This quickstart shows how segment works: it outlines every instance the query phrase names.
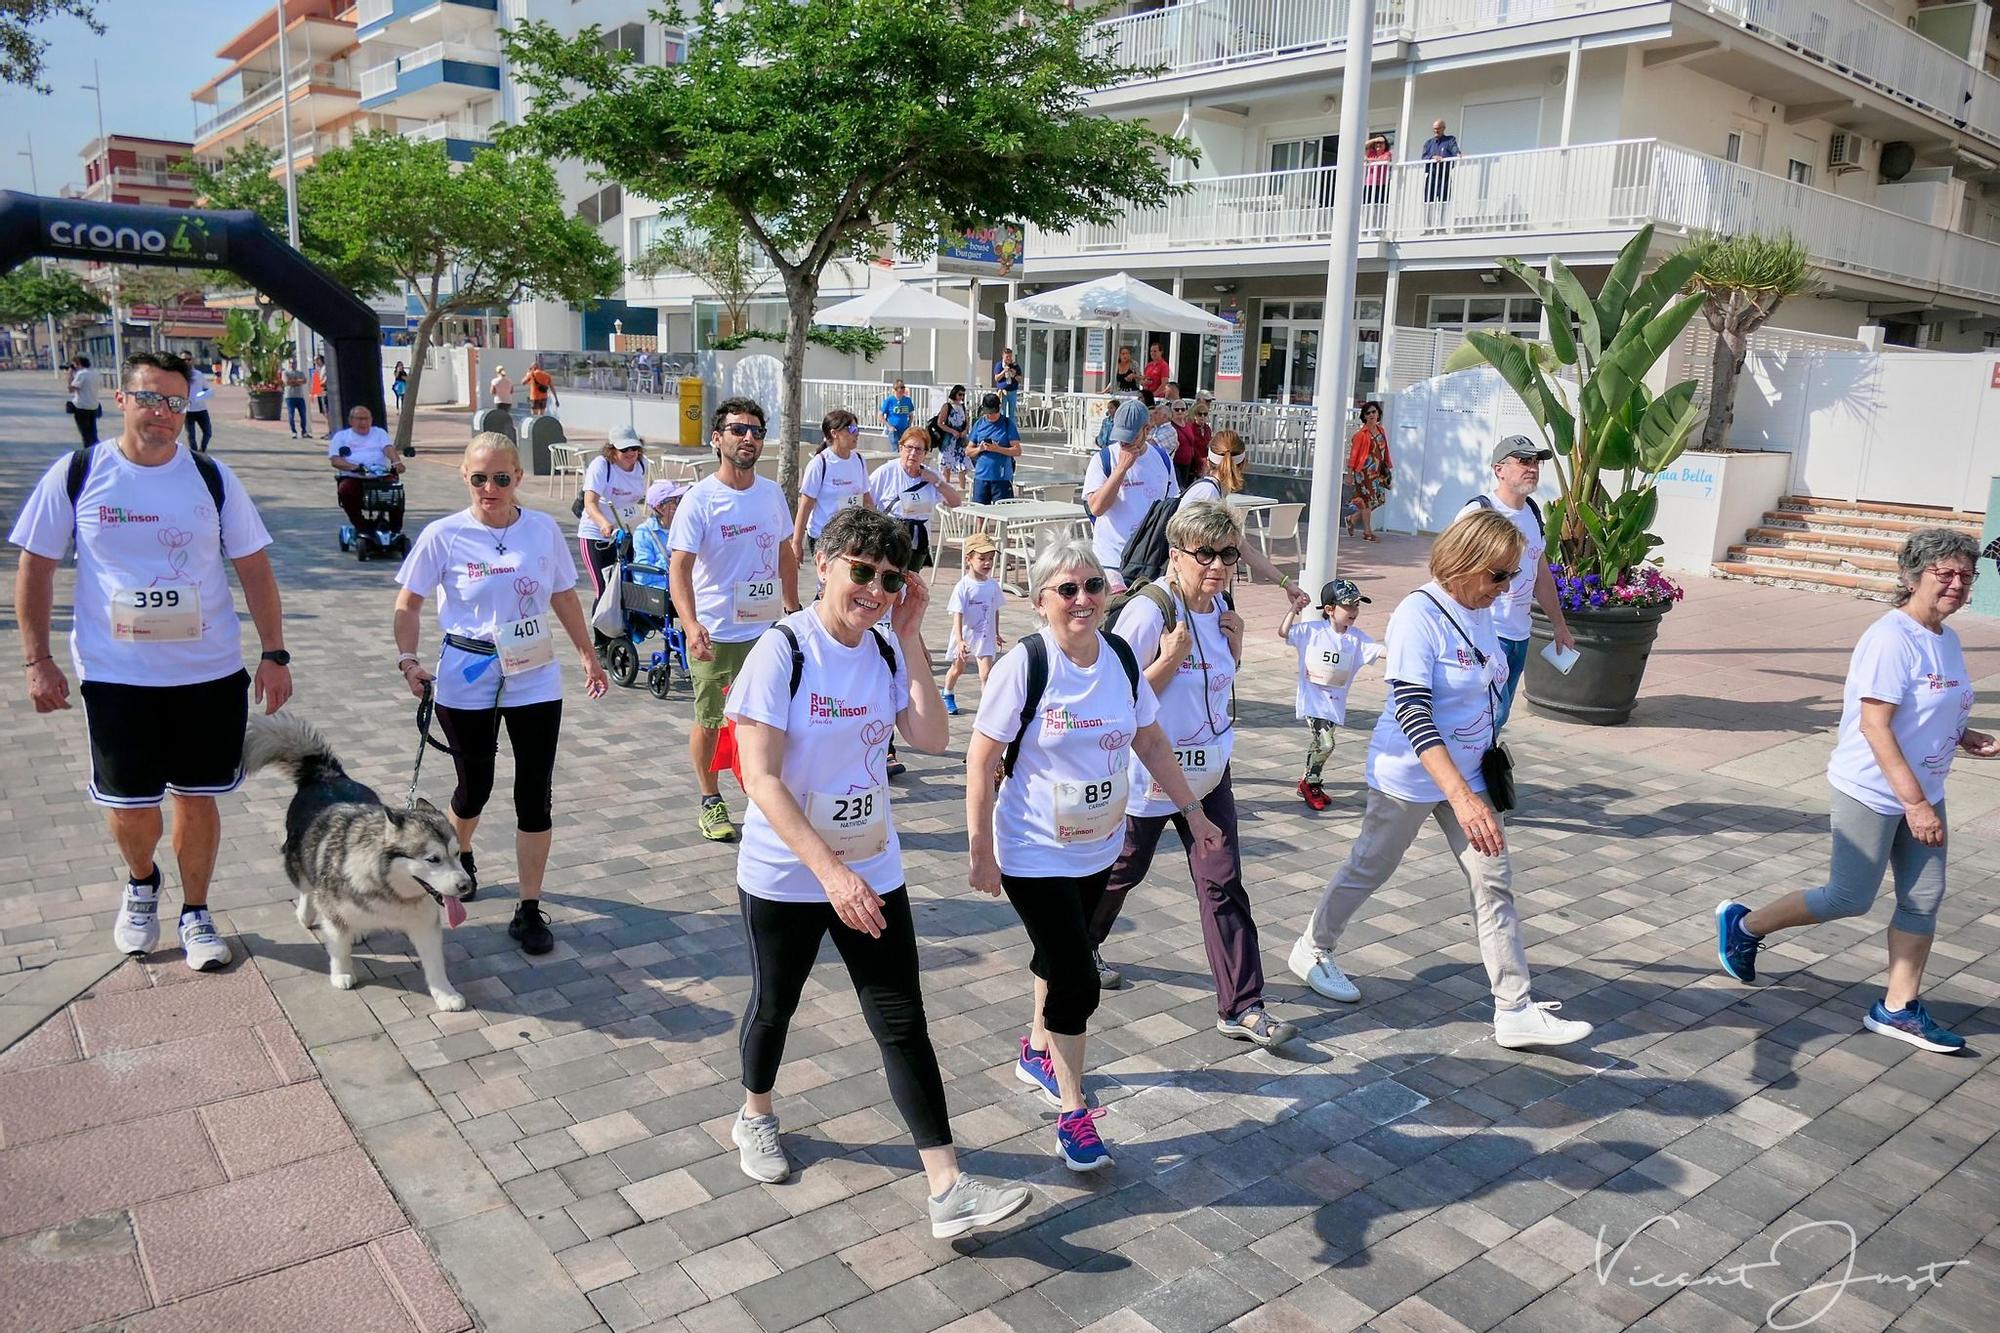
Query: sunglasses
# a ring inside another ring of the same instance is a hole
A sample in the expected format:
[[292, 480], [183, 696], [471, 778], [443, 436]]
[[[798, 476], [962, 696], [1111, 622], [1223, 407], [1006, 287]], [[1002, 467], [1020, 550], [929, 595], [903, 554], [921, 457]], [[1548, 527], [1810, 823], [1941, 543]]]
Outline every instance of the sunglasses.
[[722, 426], [722, 431], [736, 438], [748, 438], [761, 441], [766, 438], [767, 429], [764, 425], [732, 422]]
[[126, 397], [142, 407], [151, 409], [164, 406], [174, 413], [184, 412], [190, 400], [185, 396], [166, 394], [155, 391], [138, 390], [126, 392]]
[[1941, 582], [1950, 585], [1955, 583], [1969, 586], [1977, 580], [1978, 574], [1977, 570], [1964, 571], [1943, 569], [1931, 566], [1928, 572]]
[[901, 571], [879, 568], [848, 556], [838, 557], [846, 563], [851, 581], [855, 586], [865, 586], [878, 581], [884, 593], [895, 594], [901, 591], [908, 581], [908, 576]]
[[857, 423], [853, 423], [837, 428], [841, 432], [857, 436], [861, 434], [861, 426]]
[[487, 473], [475, 472], [468, 475], [467, 480], [472, 488], [477, 489], [485, 487], [489, 482], [495, 487], [502, 490], [510, 488], [516, 480], [515, 475], [507, 472]]
[[1511, 582], [1520, 572], [1518, 568], [1513, 570], [1488, 570], [1488, 575], [1494, 585], [1502, 585]]
[[643, 445], [632, 445], [630, 446], [621, 446], [617, 449], [620, 454], [633, 454], [643, 452]]
[[1240, 548], [1233, 546], [1218, 549], [1205, 546], [1197, 549], [1175, 548], [1188, 555], [1199, 565], [1205, 568], [1213, 564], [1219, 559], [1226, 566], [1234, 566], [1243, 558]]
[[1074, 600], [1080, 592], [1089, 596], [1101, 596], [1108, 586], [1105, 578], [1100, 576], [1091, 576], [1080, 582], [1070, 581], [1045, 586], [1042, 591], [1055, 591], [1063, 601]]

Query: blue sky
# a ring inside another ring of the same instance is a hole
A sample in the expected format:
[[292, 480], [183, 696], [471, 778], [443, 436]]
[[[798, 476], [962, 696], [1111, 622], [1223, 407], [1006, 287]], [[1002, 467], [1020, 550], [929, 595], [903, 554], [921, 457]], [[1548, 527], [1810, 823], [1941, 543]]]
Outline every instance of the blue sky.
[[19, 153], [32, 142], [41, 193], [54, 196], [64, 183], [82, 183], [80, 151], [98, 132], [93, 94], [78, 87], [92, 81], [92, 59], [101, 64], [104, 122], [106, 131], [186, 140], [191, 134], [195, 117], [188, 94], [224, 68], [214, 52], [273, 4], [273, 0], [97, 0], [97, 16], [107, 31], [100, 37], [66, 16], [39, 25], [37, 33], [49, 42], [44, 80], [53, 90], [45, 96], [11, 86], [0, 91], [0, 124], [7, 127], [5, 148], [0, 153], [0, 189], [30, 190], [29, 161]]

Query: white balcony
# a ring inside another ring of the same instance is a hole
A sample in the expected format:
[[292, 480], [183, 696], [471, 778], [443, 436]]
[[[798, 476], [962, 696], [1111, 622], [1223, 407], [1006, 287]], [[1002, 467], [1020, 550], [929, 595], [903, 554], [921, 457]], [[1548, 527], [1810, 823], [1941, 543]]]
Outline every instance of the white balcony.
[[352, 18], [357, 29], [388, 18], [395, 10], [395, 0], [357, 0]]
[[302, 62], [294, 66], [287, 78], [274, 77], [259, 89], [233, 104], [219, 110], [196, 126], [194, 137], [197, 142], [204, 140], [251, 115], [275, 105], [281, 93], [288, 89], [295, 92], [309, 83], [342, 88], [335, 66], [324, 63]]
[[501, 63], [502, 54], [497, 44], [486, 44], [458, 41], [437, 41], [401, 57], [396, 64], [403, 73], [413, 72], [430, 64], [448, 60], [453, 62], [497, 67]]
[[[1457, 158], [1448, 165], [1401, 161], [1364, 179], [1363, 240], [1398, 243], [1407, 258], [1416, 246], [1474, 238], [1492, 242], [1492, 251], [1563, 252], [1571, 241], [1630, 232], [1650, 221], [1676, 232], [1792, 233], [1825, 269], [2000, 305], [2000, 245], [1652, 139]], [[1216, 253], [1239, 257], [1246, 248], [1306, 248], [1330, 238], [1335, 173], [1333, 167], [1202, 179], [1161, 207], [1131, 210], [1116, 223], [1030, 237], [1031, 256]]]
[[476, 125], [468, 122], [450, 121], [440, 121], [401, 132], [401, 136], [407, 140], [420, 143], [450, 140], [462, 140], [474, 142], [486, 142], [491, 140], [495, 127], [490, 125]]
[[360, 95], [364, 102], [393, 94], [397, 86], [398, 62], [394, 59], [360, 71], [358, 83]]

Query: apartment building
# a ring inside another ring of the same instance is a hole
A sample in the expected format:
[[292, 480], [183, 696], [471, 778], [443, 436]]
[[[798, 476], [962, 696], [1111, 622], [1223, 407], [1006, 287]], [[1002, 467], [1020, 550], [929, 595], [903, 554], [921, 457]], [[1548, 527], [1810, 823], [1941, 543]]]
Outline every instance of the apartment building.
[[193, 145], [187, 140], [170, 140], [119, 134], [109, 134], [86, 144], [81, 153], [83, 183], [70, 196], [90, 201], [129, 203], [168, 207], [190, 207], [195, 201], [194, 183], [188, 173]]
[[[1815, 257], [1824, 291], [1785, 304], [1777, 322], [1791, 329], [1852, 337], [1863, 324], [1881, 325], [1888, 342], [1953, 350], [1985, 347], [2000, 328], [2000, 52], [1987, 2], [1920, 7], [1911, 0], [1378, 0], [1367, 127], [1391, 142], [1393, 162], [1366, 178], [1362, 222], [1355, 391], [1365, 398], [1388, 381], [1397, 328], [1506, 328], [1532, 336], [1540, 326], [1538, 303], [1492, 264], [1502, 254], [1536, 264], [1558, 255], [1590, 283], [1639, 227], [1652, 222], [1661, 254], [1697, 231], [1793, 233]], [[1159, 209], [1134, 209], [1110, 225], [1027, 237], [1027, 272], [1035, 284], [1057, 284], [1124, 269], [1235, 319], [1241, 337], [1174, 340], [1181, 379], [1228, 398], [1307, 403], [1315, 390], [1341, 103], [1347, 0], [1200, 0], [1140, 7], [1100, 25], [1100, 39], [1159, 72], [1096, 95], [1101, 110], [1186, 136], [1200, 151], [1184, 194]], [[1034, 388], [1086, 387], [1082, 334], [1032, 326], [1014, 332]], [[1445, 168], [1422, 162], [1422, 145], [1442, 119], [1464, 154]], [[1136, 350], [1148, 334], [1134, 329], [1122, 339]]]

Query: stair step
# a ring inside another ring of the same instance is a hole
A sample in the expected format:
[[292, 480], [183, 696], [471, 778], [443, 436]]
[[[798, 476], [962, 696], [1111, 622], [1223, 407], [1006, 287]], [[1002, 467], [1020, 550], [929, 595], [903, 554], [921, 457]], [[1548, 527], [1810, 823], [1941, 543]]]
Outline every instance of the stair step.
[[1976, 532], [1984, 525], [1985, 514], [1887, 502], [1834, 500], [1802, 495], [1788, 495], [1780, 499], [1780, 508], [1807, 512], [1840, 513], [1918, 522], [1927, 525], [1967, 526]]
[[1757, 563], [1799, 568], [1845, 570], [1852, 572], [1874, 573], [1894, 577], [1898, 563], [1894, 556], [1780, 543], [1747, 543], [1733, 545], [1727, 549], [1730, 562]]
[[1789, 526], [1779, 527], [1758, 526], [1748, 530], [1746, 540], [1754, 543], [1795, 548], [1837, 550], [1861, 553], [1894, 555], [1901, 548], [1904, 539], [1900, 537], [1870, 535], [1859, 532], [1824, 532]]
[[1711, 566], [1714, 577], [1744, 580], [1767, 585], [1815, 590], [1838, 590], [1874, 600], [1889, 601], [1899, 589], [1895, 580], [1862, 574], [1730, 560], [1723, 560]]
[[[1786, 527], [1815, 532], [1870, 534], [1894, 533], [1903, 536], [1941, 524], [1931, 520], [1901, 519], [1880, 517], [1854, 512], [1825, 513], [1794, 509], [1778, 509], [1764, 512], [1763, 522], [1766, 527]], [[1949, 524], [1970, 536], [1977, 538], [1980, 534], [1979, 527]]]

